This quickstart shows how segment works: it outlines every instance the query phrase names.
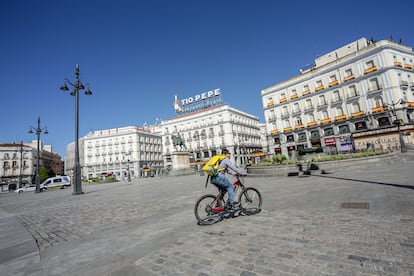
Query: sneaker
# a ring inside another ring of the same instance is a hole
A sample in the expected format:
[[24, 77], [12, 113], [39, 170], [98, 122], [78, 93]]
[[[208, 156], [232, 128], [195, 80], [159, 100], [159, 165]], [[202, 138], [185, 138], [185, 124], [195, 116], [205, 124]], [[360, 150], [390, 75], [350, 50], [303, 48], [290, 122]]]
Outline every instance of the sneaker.
[[240, 203], [239, 202], [235, 202], [232, 204], [230, 204], [230, 209], [234, 210], [238, 210], [240, 207]]

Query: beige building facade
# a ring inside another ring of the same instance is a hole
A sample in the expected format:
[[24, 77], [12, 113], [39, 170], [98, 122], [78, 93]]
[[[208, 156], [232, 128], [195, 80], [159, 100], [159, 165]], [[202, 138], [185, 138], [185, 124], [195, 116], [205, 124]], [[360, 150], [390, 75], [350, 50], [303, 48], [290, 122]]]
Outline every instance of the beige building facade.
[[274, 154], [280, 153], [293, 158], [306, 153], [323, 151], [327, 154], [336, 154], [373, 149], [387, 151], [400, 150], [400, 137], [408, 144], [413, 143], [414, 101], [414, 54], [411, 48], [389, 40], [373, 41], [362, 38], [316, 59], [313, 66], [300, 70], [300, 74], [261, 91], [269, 151]]

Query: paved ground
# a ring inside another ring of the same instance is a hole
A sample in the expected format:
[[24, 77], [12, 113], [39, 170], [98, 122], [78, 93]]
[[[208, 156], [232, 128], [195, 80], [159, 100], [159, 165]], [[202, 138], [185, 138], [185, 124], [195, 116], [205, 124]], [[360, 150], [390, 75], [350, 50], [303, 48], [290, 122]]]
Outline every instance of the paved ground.
[[247, 178], [246, 184], [257, 188], [262, 192], [264, 203], [262, 212], [253, 216], [241, 216], [224, 220], [212, 226], [197, 226], [193, 213], [194, 201], [203, 194], [214, 191], [213, 187], [204, 190], [204, 178], [197, 175], [176, 177], [139, 179], [132, 182], [87, 185], [83, 185], [84, 195], [71, 196], [72, 189], [49, 191], [45, 193], [0, 194], [0, 275], [358, 275], [414, 275], [414, 155], [406, 155], [382, 162], [371, 162], [365, 166], [338, 168], [327, 174], [316, 173], [309, 177]]

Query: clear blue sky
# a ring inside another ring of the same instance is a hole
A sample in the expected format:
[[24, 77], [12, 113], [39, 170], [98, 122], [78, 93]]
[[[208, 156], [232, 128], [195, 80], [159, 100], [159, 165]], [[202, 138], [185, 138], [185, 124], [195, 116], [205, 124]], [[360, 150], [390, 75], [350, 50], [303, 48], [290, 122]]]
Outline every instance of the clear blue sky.
[[53, 150], [64, 157], [66, 153], [66, 145], [74, 141], [74, 128], [75, 98], [59, 90], [65, 77], [74, 80], [75, 65], [79, 63], [82, 80], [90, 85], [93, 96], [80, 95], [80, 118], [79, 133], [81, 137], [94, 130], [155, 123], [156, 117], [165, 120], [175, 116], [173, 102], [175, 92], [183, 99], [216, 88], [221, 88], [224, 103], [257, 116], [264, 122], [260, 96], [261, 90], [298, 74], [300, 68], [312, 63], [315, 58], [360, 38], [388, 39], [392, 35], [397, 42], [401, 37], [405, 45], [414, 47], [413, 26], [414, 1], [316, 1], [208, 0], [202, 1], [144, 0], [5, 0], [0, 2], [0, 52], [1, 112], [0, 143], [36, 140], [36, 135], [27, 133], [30, 126], [37, 126], [37, 117], [41, 116], [41, 127], [47, 126], [49, 134], [40, 136], [44, 143], [52, 145]]

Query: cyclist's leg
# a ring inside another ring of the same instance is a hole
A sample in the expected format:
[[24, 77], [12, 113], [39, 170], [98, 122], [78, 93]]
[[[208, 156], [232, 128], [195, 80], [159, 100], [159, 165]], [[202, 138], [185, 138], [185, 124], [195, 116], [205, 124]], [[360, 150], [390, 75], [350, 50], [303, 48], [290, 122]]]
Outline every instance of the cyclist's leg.
[[218, 185], [226, 189], [228, 189], [227, 190], [229, 197], [229, 203], [232, 204], [234, 203], [234, 190], [232, 184], [223, 174], [219, 173], [219, 174], [211, 180], [217, 185]]

